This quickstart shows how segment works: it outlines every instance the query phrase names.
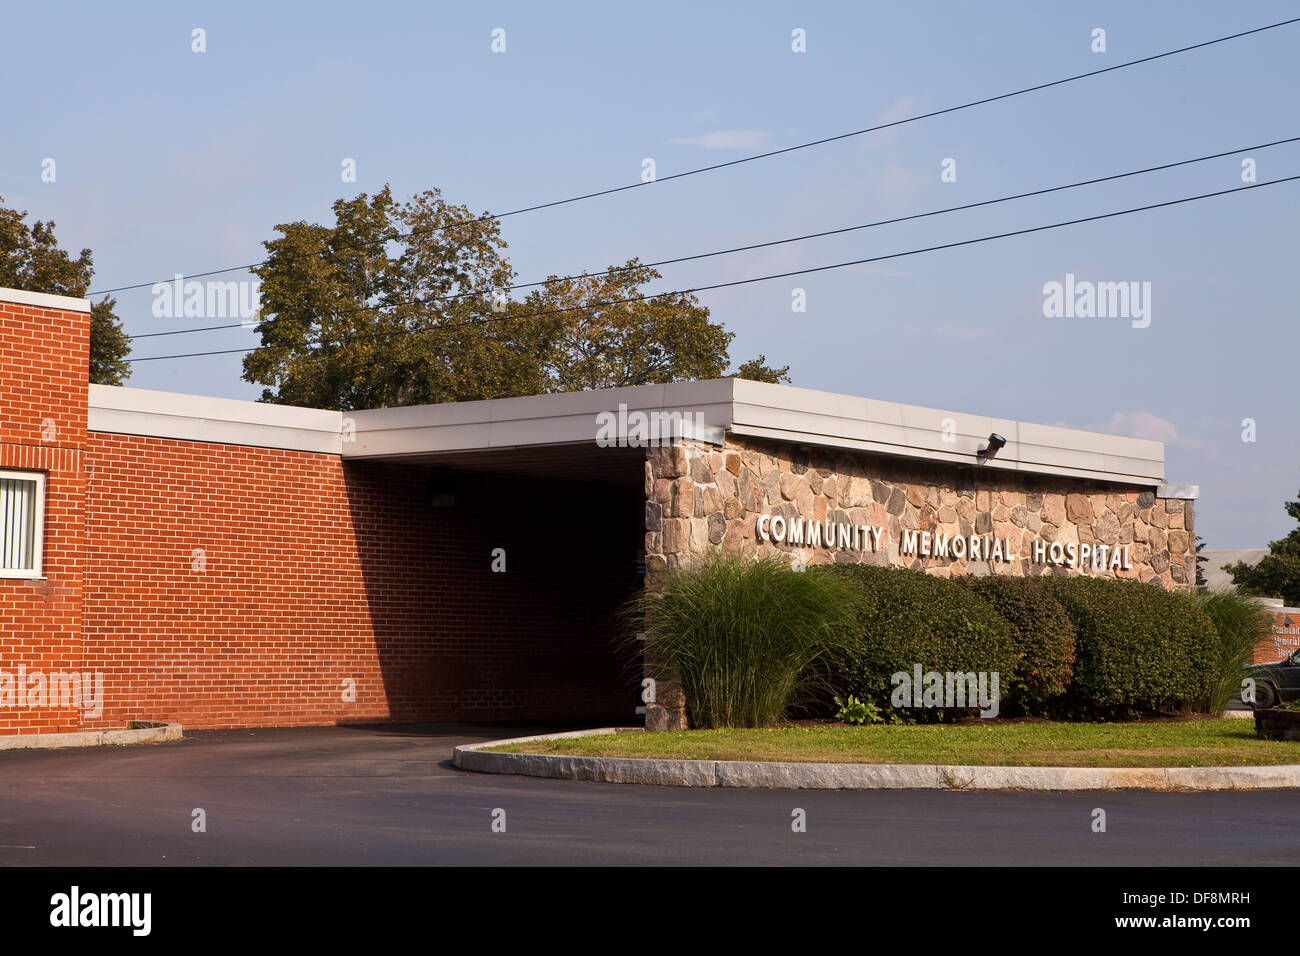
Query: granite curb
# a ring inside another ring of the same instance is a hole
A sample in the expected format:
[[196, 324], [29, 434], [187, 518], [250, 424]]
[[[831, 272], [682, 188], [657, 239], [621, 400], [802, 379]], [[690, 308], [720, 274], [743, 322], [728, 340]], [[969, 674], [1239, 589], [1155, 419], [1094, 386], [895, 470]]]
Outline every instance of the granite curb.
[[131, 729], [58, 733], [20, 734], [0, 736], [0, 750], [55, 749], [112, 745], [128, 745], [179, 740], [183, 738], [182, 725], [172, 723], [159, 726]]
[[525, 737], [456, 746], [452, 765], [467, 771], [604, 782], [693, 787], [730, 787], [768, 789], [912, 789], [1069, 791], [1127, 789], [1172, 790], [1234, 790], [1300, 787], [1300, 765], [1228, 767], [1112, 768], [969, 766], [921, 764], [850, 764], [599, 757], [491, 752], [482, 749], [532, 741], [633, 732], [638, 728], [609, 728]]

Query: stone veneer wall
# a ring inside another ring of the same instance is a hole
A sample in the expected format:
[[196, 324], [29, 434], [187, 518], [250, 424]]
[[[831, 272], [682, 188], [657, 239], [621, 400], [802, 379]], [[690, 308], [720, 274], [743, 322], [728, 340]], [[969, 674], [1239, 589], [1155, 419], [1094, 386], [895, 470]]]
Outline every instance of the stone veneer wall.
[[[903, 565], [943, 576], [962, 574], [1085, 574], [1135, 579], [1173, 589], [1194, 588], [1193, 501], [1157, 498], [1150, 489], [1082, 479], [1022, 474], [985, 466], [903, 461], [878, 455], [729, 436], [725, 448], [690, 442], [649, 450], [646, 465], [646, 588], [655, 589], [667, 571], [717, 549], [755, 554], [786, 553], [808, 564], [836, 562]], [[880, 551], [793, 546], [757, 541], [755, 520], [763, 513], [887, 528]], [[1011, 539], [1016, 560], [992, 563], [899, 554], [902, 529], [966, 536], [988, 534]], [[1129, 546], [1130, 570], [1095, 572], [1031, 561], [1033, 540]]]

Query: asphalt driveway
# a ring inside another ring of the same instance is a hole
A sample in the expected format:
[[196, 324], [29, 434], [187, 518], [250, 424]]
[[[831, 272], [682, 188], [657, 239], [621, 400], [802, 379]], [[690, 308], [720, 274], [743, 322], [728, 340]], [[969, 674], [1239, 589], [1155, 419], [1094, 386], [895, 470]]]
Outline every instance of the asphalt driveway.
[[[1124, 791], [1071, 793], [898, 791], [765, 791], [667, 788], [470, 774], [449, 765], [454, 744], [574, 727], [441, 724], [191, 732], [180, 742], [124, 748], [0, 752], [0, 865], [214, 865], [663, 864], [1212, 865], [1293, 865], [1300, 855], [1295, 791], [1168, 793]], [[792, 811], [806, 811], [806, 833], [791, 832]], [[1106, 833], [1091, 829], [1095, 808], [1106, 810]], [[206, 830], [194, 832], [200, 809]]]

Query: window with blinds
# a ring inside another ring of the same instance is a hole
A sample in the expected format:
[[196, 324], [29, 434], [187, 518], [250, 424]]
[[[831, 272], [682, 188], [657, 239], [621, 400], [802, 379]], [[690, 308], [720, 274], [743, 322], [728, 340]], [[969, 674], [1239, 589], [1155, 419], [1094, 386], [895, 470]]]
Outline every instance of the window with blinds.
[[0, 577], [39, 577], [41, 573], [41, 555], [44, 503], [44, 475], [35, 473], [0, 471]]

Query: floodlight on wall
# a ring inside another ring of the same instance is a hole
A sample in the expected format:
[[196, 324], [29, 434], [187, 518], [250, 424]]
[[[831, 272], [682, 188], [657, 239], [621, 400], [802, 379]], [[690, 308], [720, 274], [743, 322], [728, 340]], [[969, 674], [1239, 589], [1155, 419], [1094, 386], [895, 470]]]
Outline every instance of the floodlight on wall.
[[1006, 444], [1006, 439], [996, 433], [991, 433], [985, 446], [981, 448], [977, 451], [977, 457], [981, 463], [996, 456], [997, 452], [1003, 448]]

